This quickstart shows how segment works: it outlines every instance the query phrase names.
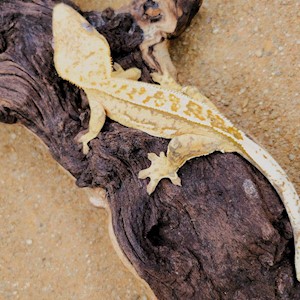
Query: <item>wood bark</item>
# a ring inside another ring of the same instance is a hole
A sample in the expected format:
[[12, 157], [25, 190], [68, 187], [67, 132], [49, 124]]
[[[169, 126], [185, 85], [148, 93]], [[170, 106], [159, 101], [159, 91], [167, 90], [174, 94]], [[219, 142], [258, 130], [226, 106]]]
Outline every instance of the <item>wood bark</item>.
[[[147, 153], [166, 151], [168, 140], [152, 137], [140, 131], [124, 127], [108, 119], [101, 133], [90, 144], [91, 150], [86, 157], [74, 139], [79, 132], [87, 128], [89, 115], [87, 99], [81, 90], [58, 77], [53, 65], [51, 18], [53, 4], [62, 1], [38, 0], [33, 1], [1, 0], [0, 7], [0, 121], [7, 123], [21, 123], [42, 139], [55, 159], [77, 179], [77, 185], [81, 187], [101, 187], [106, 189], [112, 217], [113, 228], [120, 247], [137, 272], [150, 286], [159, 299], [300, 299], [300, 284], [296, 282], [293, 260], [294, 251], [291, 227], [281, 201], [268, 181], [252, 166], [237, 154], [226, 154], [216, 153], [189, 161], [178, 171], [182, 181], [182, 187], [175, 186], [163, 179], [151, 197], [146, 194], [146, 181], [137, 179], [138, 172], [148, 166]], [[125, 68], [135, 66], [143, 70], [143, 81], [150, 81], [150, 69], [142, 58], [139, 46], [143, 40], [143, 32], [129, 13], [117, 13], [110, 9], [103, 12], [90, 12], [83, 15], [109, 40], [114, 61], [121, 63]], [[183, 15], [178, 22], [174, 37], [184, 30], [199, 7], [200, 1], [182, 0], [173, 2], [183, 9]], [[144, 1], [146, 6], [153, 5], [154, 1]]]

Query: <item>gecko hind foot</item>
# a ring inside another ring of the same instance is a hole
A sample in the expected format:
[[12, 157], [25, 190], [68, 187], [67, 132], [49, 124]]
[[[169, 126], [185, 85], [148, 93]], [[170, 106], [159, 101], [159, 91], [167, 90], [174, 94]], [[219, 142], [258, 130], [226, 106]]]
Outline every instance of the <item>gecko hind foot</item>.
[[181, 181], [177, 174], [177, 172], [178, 168], [174, 167], [170, 162], [166, 156], [164, 152], [160, 152], [160, 155], [158, 156], [154, 153], [150, 153], [148, 154], [148, 158], [151, 162], [151, 166], [148, 168], [140, 171], [138, 177], [138, 178], [142, 179], [146, 179], [148, 177], [150, 178], [150, 182], [147, 186], [147, 191], [149, 195], [153, 192], [161, 179], [165, 178], [169, 178], [173, 184], [181, 186]]

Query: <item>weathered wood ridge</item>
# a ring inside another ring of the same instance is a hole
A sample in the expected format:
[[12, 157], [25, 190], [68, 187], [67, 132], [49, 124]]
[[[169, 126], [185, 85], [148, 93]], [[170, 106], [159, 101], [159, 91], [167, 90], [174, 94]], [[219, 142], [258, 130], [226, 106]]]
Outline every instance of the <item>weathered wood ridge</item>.
[[[258, 171], [238, 155], [217, 153], [192, 160], [185, 164], [179, 172], [183, 187], [178, 187], [165, 180], [160, 183], [154, 194], [149, 197], [146, 192], [146, 182], [137, 178], [137, 173], [148, 165], [147, 153], [166, 151], [167, 140], [152, 137], [142, 132], [122, 126], [108, 120], [98, 138], [91, 142], [91, 150], [86, 158], [82, 153], [81, 146], [74, 142], [76, 135], [87, 127], [89, 118], [87, 101], [83, 91], [59, 78], [53, 66], [51, 16], [53, 5], [62, 1], [39, 0], [33, 1], [1, 0], [0, 8], [0, 121], [7, 123], [21, 123], [39, 136], [44, 142], [55, 159], [77, 179], [78, 186], [101, 187], [106, 188], [111, 212], [114, 231], [120, 247], [139, 274], [150, 286], [159, 299], [300, 299], [300, 284], [296, 282], [293, 261], [294, 252], [291, 228], [283, 205], [272, 187]], [[108, 40], [111, 46], [114, 60], [122, 64], [124, 68], [135, 66], [143, 70], [143, 81], [150, 81], [150, 69], [142, 58], [139, 46], [143, 40], [143, 32], [129, 13], [116, 14], [111, 9], [101, 13], [91, 12], [83, 14]], [[199, 8], [200, 1], [182, 0], [173, 2], [184, 11], [173, 35], [183, 31]], [[145, 1], [145, 12], [155, 1]]]

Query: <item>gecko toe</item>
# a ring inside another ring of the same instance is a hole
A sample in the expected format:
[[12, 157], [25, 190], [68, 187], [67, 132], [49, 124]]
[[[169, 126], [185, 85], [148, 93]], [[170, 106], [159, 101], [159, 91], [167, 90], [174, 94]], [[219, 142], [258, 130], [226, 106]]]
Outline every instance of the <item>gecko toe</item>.
[[148, 153], [148, 156], [147, 156], [150, 161], [153, 162], [159, 157], [154, 153]]
[[82, 150], [85, 155], [88, 154], [90, 147], [89, 149], [88, 142], [91, 141], [87, 139], [86, 136], [87, 135], [82, 135], [78, 140], [79, 143], [82, 143]]
[[181, 180], [178, 176], [176, 172], [175, 174], [168, 177], [174, 185], [181, 186]]
[[89, 151], [90, 148], [89, 147], [87, 143], [85, 142], [82, 143], [83, 148], [82, 149], [84, 154], [87, 155]]
[[148, 170], [149, 169], [143, 169], [145, 170], [141, 170], [138, 175], [138, 178], [141, 179], [147, 179], [145, 178], [149, 177], [150, 173]]
[[159, 180], [151, 180], [147, 186], [147, 192], [149, 195], [153, 193], [155, 189], [158, 184]]

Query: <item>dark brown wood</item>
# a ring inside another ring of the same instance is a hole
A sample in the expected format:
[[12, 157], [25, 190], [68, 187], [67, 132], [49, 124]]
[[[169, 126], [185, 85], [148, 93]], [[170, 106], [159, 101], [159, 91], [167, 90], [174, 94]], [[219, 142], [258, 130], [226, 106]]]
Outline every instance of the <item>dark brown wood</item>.
[[[146, 153], [166, 151], [168, 140], [152, 137], [140, 131], [124, 127], [108, 119], [102, 132], [90, 143], [91, 150], [86, 158], [82, 153], [81, 148], [74, 140], [77, 134], [87, 127], [89, 116], [87, 100], [82, 91], [59, 78], [53, 66], [51, 19], [52, 8], [56, 1], [35, 1], [1, 0], [0, 8], [0, 121], [7, 123], [19, 122], [34, 132], [45, 142], [54, 158], [76, 178], [79, 186], [102, 187], [107, 189], [114, 230], [121, 248], [141, 277], [146, 280], [159, 299], [300, 299], [300, 284], [296, 283], [293, 261], [293, 242], [290, 224], [282, 204], [273, 188], [259, 172], [238, 155], [217, 153], [189, 161], [180, 170], [179, 174], [182, 179], [182, 187], [176, 187], [164, 179], [159, 185], [155, 193], [149, 197], [146, 193], [146, 181], [137, 179], [138, 172], [149, 165]], [[143, 70], [143, 80], [150, 80], [148, 66], [143, 60], [138, 48], [142, 40], [142, 32], [130, 14], [116, 14], [110, 9], [102, 13], [90, 12], [84, 14], [109, 40], [115, 60], [127, 67], [136, 66]], [[200, 1], [181, 1], [174, 2], [185, 8], [175, 35], [185, 28], [200, 5]]]

